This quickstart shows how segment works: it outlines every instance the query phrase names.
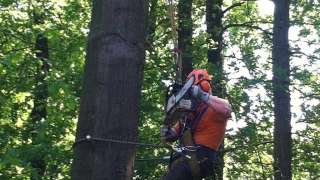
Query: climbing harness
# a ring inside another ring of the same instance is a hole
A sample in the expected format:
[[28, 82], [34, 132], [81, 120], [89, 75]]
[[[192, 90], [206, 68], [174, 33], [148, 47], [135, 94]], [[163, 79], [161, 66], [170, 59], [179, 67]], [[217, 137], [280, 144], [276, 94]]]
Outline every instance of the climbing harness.
[[[199, 122], [202, 116], [206, 111], [208, 107], [209, 106], [203, 103], [199, 104], [197, 110], [194, 112], [189, 114], [185, 121], [183, 122], [183, 126], [184, 126], [181, 132], [180, 139], [179, 138], [180, 144], [181, 144], [185, 147], [193, 147], [193, 151], [186, 151], [188, 152], [190, 157], [187, 161], [191, 169], [192, 175], [194, 179], [199, 179], [200, 177], [200, 169], [199, 160], [197, 156], [196, 151], [199, 147], [194, 142], [194, 137], [193, 139], [194, 134], [194, 130], [196, 129]], [[192, 120], [192, 121], [189, 120], [193, 119]]]

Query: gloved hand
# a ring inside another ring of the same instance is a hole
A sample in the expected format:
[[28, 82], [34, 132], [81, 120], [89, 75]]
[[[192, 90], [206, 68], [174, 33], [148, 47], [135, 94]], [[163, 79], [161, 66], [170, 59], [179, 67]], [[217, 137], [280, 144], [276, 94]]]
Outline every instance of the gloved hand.
[[163, 126], [160, 128], [160, 132], [161, 140], [165, 141], [169, 141], [170, 142], [176, 140], [178, 136], [174, 129], [175, 128], [170, 128], [167, 126]]
[[206, 102], [208, 101], [210, 94], [202, 90], [201, 87], [197, 86], [198, 85], [193, 85], [191, 88], [191, 94], [195, 99]]

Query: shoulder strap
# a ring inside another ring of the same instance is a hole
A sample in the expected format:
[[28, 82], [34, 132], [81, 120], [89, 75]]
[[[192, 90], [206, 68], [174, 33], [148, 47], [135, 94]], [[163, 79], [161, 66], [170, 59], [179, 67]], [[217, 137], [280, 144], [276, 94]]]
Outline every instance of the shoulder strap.
[[183, 128], [181, 131], [180, 138], [179, 137], [180, 144], [187, 145], [194, 145], [194, 137], [193, 139], [194, 132], [201, 119], [202, 116], [206, 111], [208, 107], [209, 106], [205, 103], [201, 103], [198, 107], [195, 112], [189, 114], [187, 118]]
[[192, 121], [191, 122], [191, 127], [190, 125], [192, 134], [193, 136], [194, 132], [197, 127], [199, 123], [202, 118], [203, 115], [206, 111], [208, 107], [209, 106], [205, 103], [201, 103], [197, 109], [196, 111], [197, 111], [196, 115]]

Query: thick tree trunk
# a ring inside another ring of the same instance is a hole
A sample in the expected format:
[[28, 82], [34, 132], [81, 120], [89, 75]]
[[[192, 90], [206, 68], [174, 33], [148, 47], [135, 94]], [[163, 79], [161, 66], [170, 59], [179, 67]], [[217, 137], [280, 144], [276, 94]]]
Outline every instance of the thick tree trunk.
[[[109, 138], [133, 141], [137, 140], [138, 116], [140, 93], [143, 74], [143, 67], [145, 56], [144, 46], [145, 32], [145, 0], [95, 0], [93, 3], [93, 11], [87, 50], [87, 56], [85, 69], [83, 93], [81, 98], [80, 113], [76, 136], [76, 140], [80, 140], [88, 135], [98, 138]], [[134, 147], [127, 144], [112, 143], [104, 142], [86, 142], [76, 143], [74, 151], [75, 155], [72, 170], [72, 179], [94, 180], [98, 179], [109, 180], [114, 180], [131, 179], [133, 174]]]
[[179, 49], [182, 53], [182, 80], [184, 81], [189, 73], [193, 70], [192, 63], [192, 29], [193, 25], [192, 18], [192, 0], [179, 0], [178, 7], [178, 47]]
[[[223, 68], [222, 47], [223, 49], [222, 26], [222, 6], [223, 0], [206, 0], [206, 19], [208, 38], [208, 60], [211, 65], [209, 70], [211, 74], [212, 73], [214, 77], [212, 82], [213, 90], [213, 94], [220, 97], [225, 98], [226, 96], [226, 92], [225, 85], [222, 83], [224, 78]], [[214, 171], [214, 179], [219, 180], [223, 179], [224, 157], [223, 152], [224, 146], [222, 142], [218, 156], [216, 165]]]
[[289, 45], [288, 40], [289, 18], [289, 0], [275, 0], [274, 3], [275, 3], [273, 36], [273, 47], [272, 51], [273, 65], [273, 90], [274, 95], [273, 99], [274, 103], [274, 113], [275, 117], [274, 128], [274, 178], [277, 180], [288, 179], [292, 179], [291, 170], [292, 145], [291, 134], [291, 127], [290, 123], [291, 119], [289, 86], [290, 82], [289, 77], [290, 72], [289, 59]]

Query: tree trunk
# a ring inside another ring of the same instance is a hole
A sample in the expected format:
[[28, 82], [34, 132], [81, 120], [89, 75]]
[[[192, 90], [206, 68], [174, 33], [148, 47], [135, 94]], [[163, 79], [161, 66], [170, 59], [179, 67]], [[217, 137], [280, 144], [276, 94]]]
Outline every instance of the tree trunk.
[[[48, 49], [48, 39], [41, 34], [39, 34], [36, 39], [36, 43], [35, 48], [37, 52], [36, 56], [41, 62], [41, 66], [37, 69], [37, 73], [35, 76], [35, 84], [36, 82], [35, 88], [33, 92], [34, 100], [34, 106], [30, 114], [31, 122], [29, 126], [29, 129], [32, 141], [32, 146], [37, 146], [42, 142], [38, 142], [37, 138], [39, 133], [39, 127], [43, 120], [47, 119], [47, 109], [48, 89], [48, 85], [46, 80], [49, 69], [49, 66], [47, 62], [49, 56]], [[42, 179], [45, 173], [46, 165], [44, 158], [45, 154], [41, 153], [37, 156], [30, 160], [31, 165], [35, 172], [31, 174], [31, 180], [35, 180]]]
[[211, 62], [212, 67], [211, 72], [214, 76], [213, 81], [214, 94], [218, 96], [223, 98], [226, 97], [226, 91], [224, 85], [222, 82], [224, 78], [223, 68], [223, 64], [222, 51], [223, 47], [222, 28], [223, 30], [222, 22], [222, 18], [223, 16], [221, 7], [222, 7], [223, 0], [207, 0], [206, 3], [206, 18], [208, 38], [208, 60], [210, 64]]
[[[85, 69], [83, 93], [81, 98], [80, 113], [77, 129], [76, 139], [77, 141], [89, 135], [93, 138], [108, 138], [135, 141], [137, 140], [138, 116], [140, 93], [143, 74], [143, 67], [145, 56], [144, 46], [145, 34], [145, 0], [97, 0], [93, 2], [92, 19], [90, 27], [87, 50], [87, 56]], [[84, 141], [75, 144], [74, 152], [75, 156], [72, 169], [72, 179], [95, 180], [95, 179], [114, 180], [131, 179], [133, 174], [134, 151], [134, 147], [128, 144], [112, 143], [97, 141]]]
[[192, 0], [179, 0], [178, 9], [178, 47], [179, 49], [182, 53], [182, 80], [184, 81], [189, 73], [193, 70], [192, 63], [192, 26]]
[[[211, 65], [209, 70], [213, 75], [214, 77], [212, 81], [213, 90], [213, 94], [219, 97], [224, 98], [226, 97], [226, 92], [225, 85], [222, 83], [224, 78], [223, 68], [222, 47], [223, 49], [222, 26], [222, 18], [223, 16], [221, 7], [222, 7], [223, 0], [206, 0], [206, 19], [208, 38], [208, 61]], [[214, 171], [214, 179], [219, 180], [223, 179], [224, 157], [223, 151], [224, 147], [223, 142], [219, 150], [217, 161]]]
[[275, 122], [274, 123], [274, 177], [276, 180], [285, 179], [292, 179], [291, 170], [291, 159], [292, 153], [291, 146], [292, 148], [291, 129], [290, 123], [291, 119], [290, 102], [289, 82], [290, 84], [289, 76], [290, 72], [289, 59], [289, 44], [288, 40], [289, 18], [289, 0], [275, 0], [274, 3], [275, 3], [273, 36], [273, 47], [272, 51], [273, 65], [273, 94]]
[[[34, 101], [33, 100], [34, 105], [32, 110], [30, 114], [31, 123], [26, 125], [29, 133], [28, 136], [31, 136], [32, 141], [31, 148], [35, 148], [40, 145], [43, 145], [43, 142], [40, 142], [38, 138], [40, 129], [42, 122], [47, 119], [47, 109], [48, 89], [48, 85], [47, 78], [49, 70], [48, 57], [49, 59], [48, 39], [44, 36], [42, 32], [37, 32], [36, 40], [35, 45], [35, 51], [36, 57], [40, 62], [35, 75], [35, 87], [33, 91]], [[45, 174], [46, 166], [45, 158], [45, 154], [42, 150], [38, 152], [37, 156], [33, 156], [30, 160], [31, 165], [34, 171], [31, 175], [30, 180], [37, 180], [42, 179]], [[34, 11], [33, 18], [35, 25], [39, 25], [43, 24], [43, 18], [40, 13]]]
[[159, 5], [158, 4], [158, 0], [149, 0], [148, 3], [147, 7], [148, 9], [148, 15], [147, 20], [148, 18], [147, 25], [147, 30], [146, 34], [147, 38], [146, 37], [147, 45], [147, 50], [151, 52], [152, 50], [153, 52], [153, 46], [154, 38], [156, 30], [157, 18], [157, 9]]

